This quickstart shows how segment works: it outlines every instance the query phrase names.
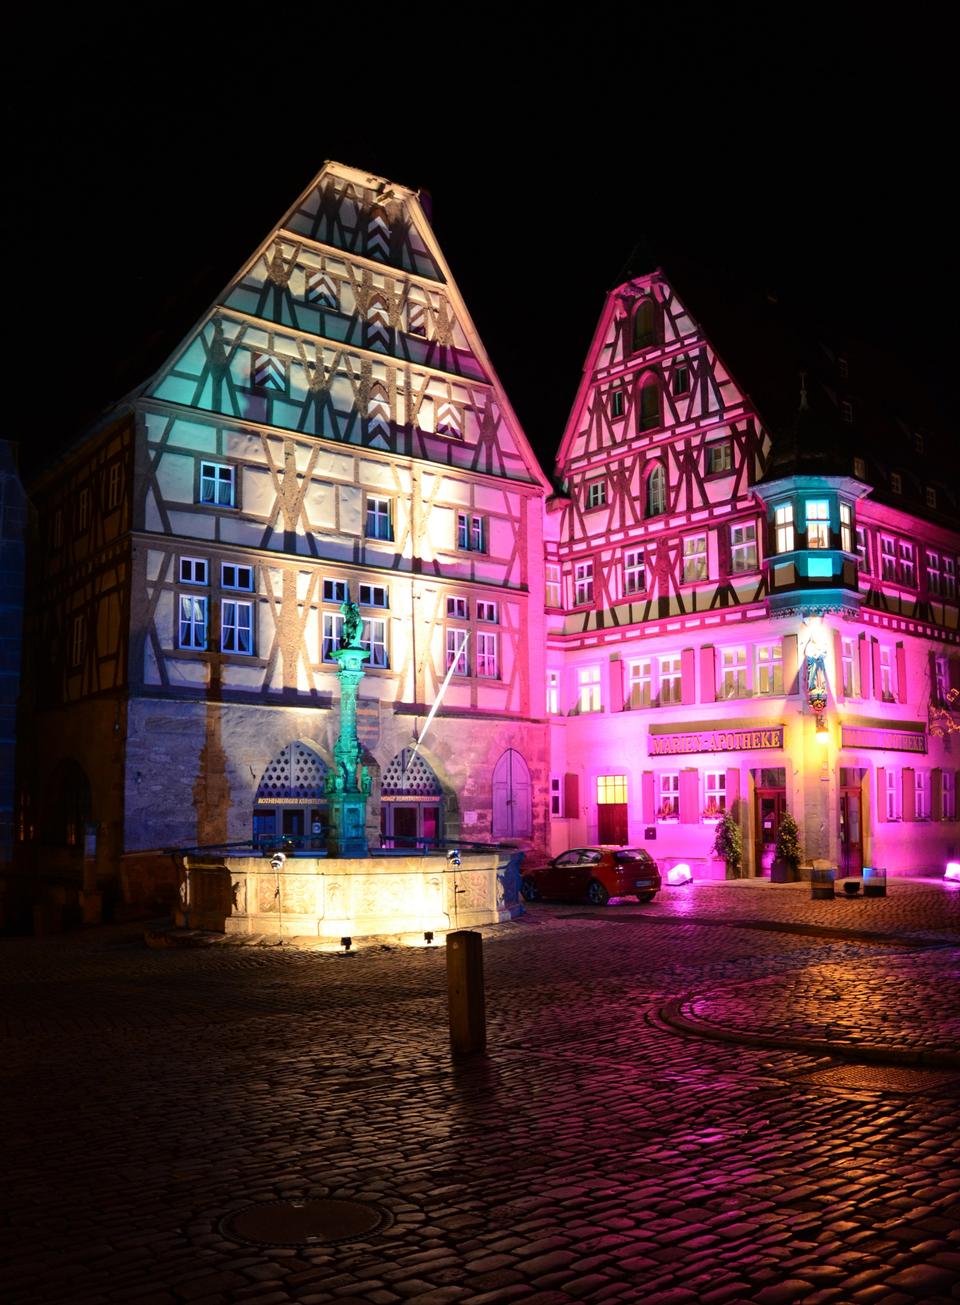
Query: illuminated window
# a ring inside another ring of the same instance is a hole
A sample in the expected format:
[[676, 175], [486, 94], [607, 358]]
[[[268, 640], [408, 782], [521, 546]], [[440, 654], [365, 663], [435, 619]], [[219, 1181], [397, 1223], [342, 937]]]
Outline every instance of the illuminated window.
[[718, 771], [706, 771], [704, 775], [704, 820], [718, 820], [726, 810], [726, 797], [725, 792], [726, 774], [724, 770]]
[[778, 554], [793, 551], [795, 542], [794, 512], [792, 502], [775, 507], [775, 522], [776, 550]]
[[951, 557], [944, 556], [942, 560], [943, 566], [943, 596], [949, 599], [953, 599], [956, 594], [956, 581], [955, 560]]
[[685, 364], [679, 364], [674, 367], [671, 378], [671, 387], [673, 395], [678, 397], [688, 394], [690, 390], [690, 386], [689, 367]]
[[594, 601], [594, 575], [593, 560], [577, 563], [574, 567], [574, 606], [588, 605]]
[[179, 630], [178, 647], [182, 649], [205, 650], [207, 645], [207, 600], [206, 596], [179, 595]]
[[366, 523], [365, 534], [367, 538], [389, 541], [393, 539], [392, 520], [392, 501], [388, 498], [373, 496], [368, 496], [366, 502]]
[[887, 701], [893, 701], [895, 697], [895, 679], [894, 650], [889, 646], [881, 646], [879, 652], [881, 691], [882, 698]]
[[865, 460], [859, 457], [855, 457], [853, 461], [853, 471], [854, 475], [857, 479], [864, 480], [866, 476], [866, 471]]
[[624, 590], [625, 595], [643, 592], [645, 588], [645, 565], [643, 549], [634, 549], [625, 551], [623, 558], [623, 568]]
[[624, 411], [624, 393], [622, 389], [618, 388], [612, 391], [610, 397], [610, 414], [612, 418], [618, 418], [622, 416]]
[[560, 714], [560, 673], [556, 670], [548, 670], [546, 674], [546, 709], [549, 714]]
[[323, 579], [323, 601], [340, 604], [349, 600], [348, 585], [346, 581], [329, 579]]
[[580, 713], [593, 712], [598, 712], [602, 710], [600, 681], [600, 668], [596, 666], [578, 668], [577, 673], [578, 695], [578, 709]]
[[706, 446], [706, 474], [711, 475], [729, 472], [732, 467], [732, 446], [730, 440], [724, 440], [711, 443]]
[[498, 623], [498, 607], [497, 603], [489, 600], [477, 600], [476, 605], [476, 619], [483, 622], [494, 623]]
[[931, 812], [930, 799], [931, 792], [930, 773], [928, 769], [916, 768], [914, 777], [915, 799], [914, 811], [916, 820], [929, 820]]
[[623, 775], [606, 775], [597, 777], [597, 805], [622, 805], [627, 803], [627, 777]]
[[230, 507], [236, 506], [235, 488], [236, 490], [235, 467], [208, 462], [200, 462], [199, 502]]
[[657, 311], [655, 302], [652, 297], [646, 297], [638, 301], [634, 314], [632, 326], [632, 337], [633, 351], [637, 351], [657, 343]]
[[388, 591], [385, 586], [366, 584], [360, 584], [358, 600], [360, 605], [385, 608], [389, 606], [389, 598]]
[[638, 431], [642, 432], [656, 428], [661, 425], [660, 401], [660, 391], [658, 378], [653, 372], [646, 372], [640, 382], [638, 413]]
[[179, 579], [180, 583], [199, 585], [208, 585], [208, 563], [206, 559], [182, 557], [179, 560]]
[[662, 514], [666, 509], [666, 476], [665, 469], [662, 464], [657, 463], [646, 480], [646, 505], [645, 516], [650, 517]]
[[898, 548], [898, 578], [904, 586], [914, 587], [916, 583], [916, 573], [914, 555], [914, 547], [912, 543], [905, 540], [900, 540]]
[[254, 572], [252, 566], [226, 563], [221, 564], [221, 588], [248, 591], [253, 590], [253, 578]]
[[890, 476], [890, 486], [891, 492], [898, 495], [902, 493], [902, 479], [900, 473], [896, 472], [892, 472]]
[[446, 669], [449, 670], [453, 666], [453, 674], [467, 676], [469, 672], [466, 651], [468, 631], [461, 629], [448, 627], [446, 631]]
[[897, 577], [896, 554], [896, 543], [894, 539], [888, 536], [880, 535], [881, 579], [895, 581]]
[[844, 698], [857, 698], [861, 697], [860, 686], [860, 668], [858, 642], [855, 638], [843, 637], [841, 641], [841, 672]]
[[730, 526], [731, 573], [737, 574], [755, 571], [758, 566], [758, 554], [755, 522]]
[[731, 699], [745, 696], [747, 692], [747, 656], [745, 647], [734, 647], [721, 649], [720, 697], [724, 699]]
[[629, 662], [628, 667], [628, 678], [629, 704], [630, 708], [650, 707], [652, 703], [652, 661], [648, 658]]
[[434, 433], [436, 429], [435, 402], [433, 398], [425, 395], [420, 400], [419, 404], [416, 408], [416, 415], [415, 419], [418, 429], [427, 433]]
[[825, 549], [830, 547], [829, 504], [826, 500], [808, 500], [805, 507], [807, 534], [807, 546], [811, 549]]
[[682, 572], [683, 582], [688, 583], [707, 579], [708, 570], [707, 561], [707, 540], [705, 534], [693, 536], [686, 536], [683, 540], [683, 553]]
[[253, 604], [248, 601], [224, 600], [221, 607], [221, 651], [248, 655], [253, 653]]
[[558, 608], [562, 607], [561, 584], [561, 569], [559, 564], [553, 563], [546, 563], [546, 578], [545, 603], [547, 607]]
[[370, 667], [387, 668], [388, 662], [386, 639], [386, 621], [381, 618], [363, 618], [362, 623], [360, 646], [370, 654], [366, 664]]
[[856, 549], [859, 560], [859, 567], [862, 572], [866, 574], [870, 574], [870, 566], [867, 533], [865, 527], [856, 526]]
[[459, 596], [448, 596], [446, 602], [446, 613], [448, 617], [452, 617], [459, 620], [468, 620], [468, 601], [465, 597]]
[[460, 512], [457, 518], [457, 545], [459, 549], [483, 553], [487, 552], [487, 521], [485, 517]]
[[940, 555], [936, 552], [926, 550], [926, 572], [928, 593], [934, 597], [939, 596], [941, 591], [941, 580]]
[[941, 775], [941, 819], [946, 820], [956, 820], [956, 805], [955, 776], [954, 772], [944, 769]]
[[848, 553], [853, 551], [853, 519], [851, 506], [847, 503], [840, 502], [841, 549]]
[[783, 693], [782, 655], [781, 643], [777, 642], [769, 645], [759, 645], [756, 649], [756, 664], [755, 685], [757, 693], [768, 695], [778, 695]]
[[605, 480], [594, 480], [587, 482], [587, 492], [586, 505], [587, 509], [597, 508], [606, 504], [607, 498], [607, 488]]
[[888, 821], [897, 821], [901, 819], [902, 803], [902, 780], [900, 768], [887, 767], [884, 773], [885, 783], [885, 792], [879, 797], [885, 806], [886, 817]]
[[476, 634], [477, 662], [477, 668], [476, 672], [478, 677], [495, 679], [499, 677], [498, 654], [497, 650], [498, 642], [497, 633], [480, 631]]
[[659, 776], [659, 793], [658, 820], [676, 820], [679, 816], [679, 772], [661, 772]]
[[334, 661], [332, 654], [341, 646], [344, 617], [341, 613], [324, 611], [322, 615], [322, 661]]
[[681, 655], [663, 655], [659, 659], [659, 686], [658, 701], [661, 706], [680, 703], [682, 698], [681, 677]]

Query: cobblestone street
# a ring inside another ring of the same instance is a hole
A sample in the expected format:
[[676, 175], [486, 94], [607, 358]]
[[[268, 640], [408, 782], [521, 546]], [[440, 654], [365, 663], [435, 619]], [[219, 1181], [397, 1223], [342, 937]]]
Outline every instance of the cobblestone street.
[[[362, 945], [350, 957], [300, 946], [224, 943], [150, 950], [132, 927], [0, 943], [6, 1003], [2, 1068], [7, 1125], [1, 1288], [10, 1305], [55, 1301], [63, 1305], [364, 1302], [368, 1305], [596, 1301], [721, 1305], [729, 1302], [892, 1305], [960, 1299], [960, 890], [925, 881], [892, 881], [886, 899], [811, 902], [808, 888], [737, 883], [666, 888], [651, 906], [532, 906], [519, 921], [483, 931], [489, 1055], [453, 1062], [448, 1047], [444, 948]], [[241, 1242], [224, 1222], [255, 1202], [325, 1197], [371, 1202], [385, 1211], [381, 1229], [337, 1244], [261, 1247]]]

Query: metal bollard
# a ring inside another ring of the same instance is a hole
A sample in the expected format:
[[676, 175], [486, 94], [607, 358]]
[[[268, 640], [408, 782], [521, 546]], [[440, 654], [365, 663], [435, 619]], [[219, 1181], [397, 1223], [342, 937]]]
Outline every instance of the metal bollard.
[[863, 891], [865, 897], [886, 897], [886, 868], [863, 867], [862, 871]]
[[462, 930], [447, 934], [446, 947], [449, 1016], [451, 1046], [454, 1054], [484, 1053], [486, 1046], [482, 937], [478, 932]]
[[811, 899], [833, 899], [835, 895], [835, 884], [836, 868], [814, 868], [811, 872]]

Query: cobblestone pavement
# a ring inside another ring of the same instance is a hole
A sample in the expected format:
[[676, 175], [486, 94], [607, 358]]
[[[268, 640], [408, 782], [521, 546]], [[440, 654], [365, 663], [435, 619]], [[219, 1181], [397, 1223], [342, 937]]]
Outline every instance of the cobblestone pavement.
[[[363, 1302], [372, 1304], [617, 1301], [659, 1305], [826, 1302], [902, 1305], [960, 1299], [960, 1069], [857, 1063], [852, 1037], [897, 1047], [957, 1049], [958, 894], [940, 885], [896, 882], [881, 901], [812, 903], [807, 893], [728, 884], [666, 890], [649, 908], [541, 906], [484, 934], [489, 1055], [453, 1062], [447, 1044], [444, 949], [369, 946], [348, 957], [295, 947], [211, 946], [150, 951], [130, 929], [0, 943], [0, 968], [7, 997], [0, 1068], [7, 1111], [0, 1286], [10, 1305], [55, 1301], [66, 1305]], [[224, 1218], [258, 1201], [327, 1196], [376, 1202], [390, 1218], [379, 1231], [335, 1245], [256, 1247], [225, 1233]], [[719, 1028], [771, 1037], [769, 1047], [711, 1040], [668, 1026], [661, 1014], [671, 1002]], [[795, 1034], [827, 1042], [815, 1051], [778, 1044]], [[823, 937], [832, 928], [869, 931], [873, 938]]]

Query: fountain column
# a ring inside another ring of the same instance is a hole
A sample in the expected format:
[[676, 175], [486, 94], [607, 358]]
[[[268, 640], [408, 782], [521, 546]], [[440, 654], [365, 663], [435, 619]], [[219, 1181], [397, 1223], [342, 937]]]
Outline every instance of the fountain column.
[[326, 784], [328, 811], [327, 856], [348, 858], [369, 856], [366, 834], [366, 807], [371, 785], [369, 773], [360, 761], [361, 752], [356, 729], [356, 702], [358, 687], [365, 674], [363, 663], [370, 654], [360, 646], [362, 624], [357, 603], [346, 602], [340, 607], [344, 617], [341, 646], [331, 654], [339, 664], [340, 698], [340, 732], [334, 747], [334, 769], [328, 773]]

